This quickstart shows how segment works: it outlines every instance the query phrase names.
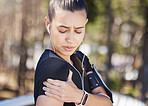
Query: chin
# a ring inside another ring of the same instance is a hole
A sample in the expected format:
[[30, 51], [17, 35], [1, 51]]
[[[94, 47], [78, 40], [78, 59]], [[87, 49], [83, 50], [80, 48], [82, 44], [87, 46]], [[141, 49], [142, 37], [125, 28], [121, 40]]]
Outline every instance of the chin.
[[67, 51], [69, 52], [65, 51], [57, 51], [56, 53], [59, 55], [67, 56], [71, 56], [74, 52], [75, 51]]
[[70, 56], [75, 52], [73, 51], [69, 52], [65, 52], [62, 54], [66, 56]]

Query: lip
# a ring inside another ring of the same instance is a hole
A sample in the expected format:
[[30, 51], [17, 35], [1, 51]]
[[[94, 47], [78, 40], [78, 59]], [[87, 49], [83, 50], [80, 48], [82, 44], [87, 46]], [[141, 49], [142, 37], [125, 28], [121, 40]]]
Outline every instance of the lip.
[[74, 48], [75, 47], [69, 46], [63, 46], [63, 48], [67, 51], [72, 51]]

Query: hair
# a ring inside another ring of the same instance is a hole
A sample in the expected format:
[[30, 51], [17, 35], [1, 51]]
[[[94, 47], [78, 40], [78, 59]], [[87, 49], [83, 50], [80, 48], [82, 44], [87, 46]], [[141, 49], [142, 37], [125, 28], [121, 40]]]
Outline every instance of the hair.
[[88, 10], [85, 0], [50, 0], [48, 8], [48, 16], [50, 20], [51, 23], [53, 19], [55, 17], [55, 13], [56, 9], [59, 9], [57, 8], [65, 10], [72, 12], [83, 10], [85, 10], [87, 16]]

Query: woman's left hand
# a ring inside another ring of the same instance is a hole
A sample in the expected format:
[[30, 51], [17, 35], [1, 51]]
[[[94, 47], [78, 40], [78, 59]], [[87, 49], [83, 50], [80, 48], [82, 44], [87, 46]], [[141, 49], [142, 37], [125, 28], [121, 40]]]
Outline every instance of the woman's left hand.
[[44, 90], [46, 95], [50, 97], [52, 97], [61, 101], [66, 102], [73, 102], [77, 104], [79, 104], [81, 101], [82, 97], [84, 93], [82, 90], [78, 89], [72, 80], [72, 71], [69, 71], [69, 75], [67, 81], [63, 81], [50, 79], [46, 79], [48, 80], [42, 83], [47, 87], [43, 87], [43, 91]]

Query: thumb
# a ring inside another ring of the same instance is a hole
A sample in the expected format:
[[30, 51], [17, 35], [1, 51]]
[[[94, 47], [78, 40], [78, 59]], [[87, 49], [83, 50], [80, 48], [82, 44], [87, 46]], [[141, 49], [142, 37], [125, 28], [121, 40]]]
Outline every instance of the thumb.
[[69, 74], [67, 80], [68, 83], [75, 88], [77, 88], [77, 87], [72, 80], [72, 77], [73, 73], [70, 69], [69, 72]]
[[72, 81], [72, 77], [73, 73], [70, 69], [69, 72], [68, 79], [66, 80]]

